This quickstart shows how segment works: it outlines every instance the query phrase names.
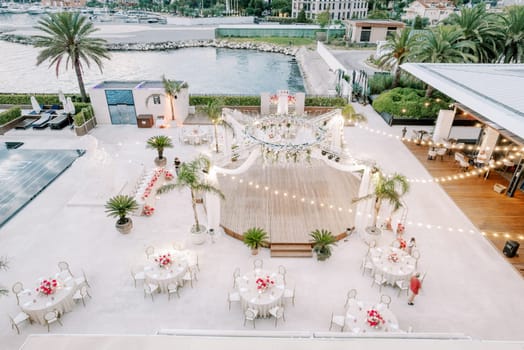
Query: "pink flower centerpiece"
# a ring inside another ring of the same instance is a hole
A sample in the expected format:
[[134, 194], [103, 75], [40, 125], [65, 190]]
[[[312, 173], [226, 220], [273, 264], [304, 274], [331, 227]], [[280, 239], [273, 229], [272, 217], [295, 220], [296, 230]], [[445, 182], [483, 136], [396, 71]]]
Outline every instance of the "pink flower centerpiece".
[[378, 311], [374, 309], [371, 309], [367, 311], [367, 322], [370, 327], [378, 328], [379, 327], [386, 322]]
[[391, 253], [388, 257], [388, 259], [390, 262], [397, 263], [399, 260], [399, 256], [395, 253]]
[[154, 213], [155, 209], [154, 207], [148, 205], [144, 205], [143, 210], [143, 215], [147, 216], [151, 216]]
[[50, 295], [54, 293], [58, 287], [58, 281], [55, 279], [44, 279], [38, 288], [36, 288], [36, 291], [44, 295]]
[[399, 244], [399, 248], [401, 249], [405, 249], [407, 245], [405, 240], [401, 237], [399, 237], [398, 240]]
[[264, 277], [266, 278], [258, 278], [256, 281], [257, 289], [259, 292], [263, 292], [272, 287], [276, 283], [268, 276]]
[[164, 175], [166, 181], [171, 181], [174, 177], [172, 173], [166, 170], [164, 174]]
[[168, 254], [162, 254], [155, 258], [155, 262], [157, 262], [161, 268], [169, 268], [173, 261], [171, 257], [170, 253], [166, 253]]

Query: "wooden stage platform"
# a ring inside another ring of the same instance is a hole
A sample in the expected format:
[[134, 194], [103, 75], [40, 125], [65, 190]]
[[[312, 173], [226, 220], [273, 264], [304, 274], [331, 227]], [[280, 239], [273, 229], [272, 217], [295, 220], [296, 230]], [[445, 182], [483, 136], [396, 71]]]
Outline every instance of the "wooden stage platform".
[[261, 227], [269, 233], [271, 246], [278, 245], [309, 244], [310, 240], [309, 233], [316, 229], [326, 229], [337, 235], [354, 226], [355, 212], [348, 212], [351, 207], [351, 199], [358, 195], [360, 180], [352, 174], [333, 169], [321, 161], [312, 159], [310, 164], [262, 165], [262, 160], [258, 160], [248, 171], [232, 179], [231, 176], [219, 177], [220, 186], [226, 197], [221, 206], [221, 224], [231, 235], [240, 235], [251, 227]]

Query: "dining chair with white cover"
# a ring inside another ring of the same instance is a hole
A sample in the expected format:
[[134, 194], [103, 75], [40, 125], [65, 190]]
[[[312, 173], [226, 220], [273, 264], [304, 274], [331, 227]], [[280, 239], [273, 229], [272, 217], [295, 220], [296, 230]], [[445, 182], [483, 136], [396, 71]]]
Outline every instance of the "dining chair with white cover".
[[167, 285], [168, 298], [168, 302], [170, 299], [172, 294], [176, 294], [179, 299], [180, 297], [179, 293], [179, 289], [180, 287], [178, 283], [176, 283], [172, 282]]
[[355, 289], [350, 289], [347, 294], [346, 302], [345, 303], [344, 307], [347, 307], [349, 303], [350, 300], [356, 300], [357, 292], [357, 290]]
[[295, 306], [296, 287], [295, 287], [292, 289], [285, 288], [284, 290], [283, 297], [284, 300], [289, 299], [291, 299], [293, 306]]
[[329, 330], [330, 332], [332, 329], [333, 325], [336, 325], [340, 327], [340, 331], [343, 332], [346, 325], [346, 316], [344, 315], [336, 315], [333, 313], [332, 312], [331, 319]]
[[135, 288], [137, 287], [137, 281], [143, 281], [145, 280], [145, 276], [144, 267], [142, 266], [136, 266], [131, 268], [131, 275], [133, 279]]
[[284, 311], [286, 310], [282, 307], [277, 305], [269, 310], [269, 314], [275, 318], [275, 327], [277, 327], [278, 320], [281, 319], [285, 322], [285, 316]]
[[261, 259], [255, 259], [253, 262], [254, 269], [262, 269], [263, 267], [263, 260]]
[[227, 298], [229, 310], [231, 310], [231, 303], [236, 302], [240, 302], [240, 295], [238, 291], [231, 291], [233, 292], [228, 292], [228, 300]]
[[60, 272], [67, 272], [70, 276], [72, 279], [74, 276], [71, 271], [68, 263], [64, 261], [60, 261], [59, 263], [58, 261], [58, 267]]
[[196, 272], [191, 270], [188, 270], [184, 275], [182, 279], [183, 279], [184, 284], [189, 281], [190, 283], [191, 288], [193, 288], [193, 281], [198, 281]]
[[153, 255], [155, 250], [153, 246], [150, 246], [146, 247], [145, 252], [147, 260], [148, 259]]
[[383, 286], [387, 281], [387, 280], [383, 275], [379, 273], [375, 273], [373, 279], [373, 281], [371, 286], [372, 288], [375, 284], [379, 285], [379, 292], [380, 292]]
[[391, 297], [387, 295], [381, 295], [379, 301], [379, 305], [381, 304], [385, 306], [389, 309], [389, 308], [391, 301]]
[[395, 286], [399, 289], [397, 297], [399, 297], [402, 291], [406, 290], [406, 295], [408, 294], [409, 290], [409, 285], [408, 281], [404, 280], [398, 280], [395, 282]]
[[53, 311], [48, 311], [44, 316], [45, 324], [47, 327], [48, 333], [50, 330], [50, 326], [51, 324], [56, 322], [63, 326], [59, 318], [60, 316], [58, 311], [56, 310], [51, 310]]
[[30, 323], [32, 323], [30, 316], [23, 312], [21, 312], [14, 317], [10, 315], [8, 315], [9, 319], [11, 323], [11, 327], [17, 331], [17, 334], [20, 334], [20, 325], [26, 321]]
[[368, 270], [369, 270], [371, 274], [373, 274], [375, 269], [375, 267], [371, 261], [369, 259], [367, 254], [363, 259], [360, 267], [362, 270], [362, 275], [364, 275], [367, 269]]
[[147, 283], [145, 283], [144, 286], [144, 298], [149, 294], [151, 297], [152, 301], [154, 301], [154, 297], [153, 295], [158, 289], [159, 291], [159, 286], [155, 284]]
[[287, 271], [285, 267], [283, 265], [279, 265], [278, 268], [278, 275], [279, 273], [282, 277], [283, 278], [283, 282], [286, 283], [286, 275]]
[[436, 152], [437, 157], [440, 157], [442, 162], [445, 154], [446, 156], [447, 150], [447, 148], [441, 147], [443, 148], [438, 148]]
[[258, 310], [250, 308], [247, 308], [244, 312], [244, 325], [245, 327], [246, 323], [248, 320], [253, 322], [253, 328], [257, 328], [255, 326], [255, 321], [258, 315]]
[[233, 273], [233, 288], [236, 288], [238, 286], [238, 282], [240, 277], [240, 268], [236, 268]]
[[87, 289], [87, 285], [82, 285], [75, 293], [73, 296], [73, 300], [81, 300], [85, 308], [85, 297], [87, 297], [91, 298], [91, 296], [89, 293]]
[[91, 287], [88, 280], [84, 270], [82, 270], [82, 276], [74, 279], [75, 283], [80, 286], [81, 285], [87, 285], [87, 287], [91, 288]]

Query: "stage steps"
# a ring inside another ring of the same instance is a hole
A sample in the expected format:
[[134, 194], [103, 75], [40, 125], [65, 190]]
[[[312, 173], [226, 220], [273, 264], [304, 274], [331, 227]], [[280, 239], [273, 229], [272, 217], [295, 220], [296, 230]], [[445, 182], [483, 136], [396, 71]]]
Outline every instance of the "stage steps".
[[271, 243], [271, 257], [300, 257], [309, 258], [313, 256], [311, 245], [310, 243]]

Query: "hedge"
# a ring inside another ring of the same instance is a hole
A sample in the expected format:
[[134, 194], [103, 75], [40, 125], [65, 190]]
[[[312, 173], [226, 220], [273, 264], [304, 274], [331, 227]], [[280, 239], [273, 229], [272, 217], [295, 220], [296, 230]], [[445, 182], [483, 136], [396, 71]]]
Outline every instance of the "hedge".
[[[32, 94], [20, 93], [12, 94], [0, 93], [0, 104], [25, 105], [31, 105], [30, 97], [34, 95], [38, 103], [46, 105], [59, 104], [58, 94]], [[81, 102], [81, 96], [76, 94], [69, 94], [65, 97], [71, 97], [72, 102]]]
[[[196, 106], [207, 105], [212, 100], [217, 99], [221, 99], [225, 107], [226, 106], [259, 106], [261, 102], [260, 96], [231, 96], [209, 95], [190, 95], [189, 101], [190, 105]], [[346, 104], [346, 99], [340, 97], [312, 96], [305, 98], [305, 106], [328, 107], [344, 107]]]
[[313, 97], [307, 97], [306, 95], [305, 102], [305, 106], [326, 107], [343, 107], [347, 104], [347, 100], [341, 97], [319, 97], [321, 96]]
[[[379, 94], [386, 90], [391, 89], [393, 81], [393, 76], [390, 74], [376, 73], [368, 79], [368, 83], [370, 90], [371, 95]], [[422, 81], [406, 75], [401, 75], [398, 87], [410, 88], [415, 89], [423, 89], [424, 85]]]
[[373, 108], [379, 113], [388, 113], [396, 117], [416, 119], [427, 118], [436, 118], [440, 109], [449, 109], [450, 100], [444, 96], [436, 94], [431, 98], [426, 98], [424, 90], [408, 88], [396, 88], [391, 90], [384, 92], [373, 101]]
[[[81, 126], [87, 121], [94, 117], [94, 113], [92, 108], [90, 104], [84, 104], [85, 106], [78, 113], [73, 116], [74, 125], [79, 127], [80, 126]], [[75, 104], [75, 108], [76, 110], [76, 106]]]
[[21, 116], [21, 109], [18, 107], [13, 107], [1, 113], [0, 114], [0, 125], [3, 125]]

